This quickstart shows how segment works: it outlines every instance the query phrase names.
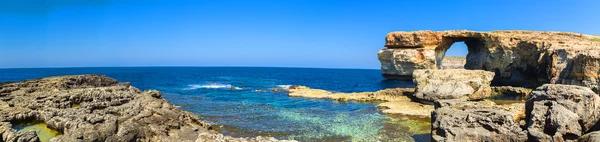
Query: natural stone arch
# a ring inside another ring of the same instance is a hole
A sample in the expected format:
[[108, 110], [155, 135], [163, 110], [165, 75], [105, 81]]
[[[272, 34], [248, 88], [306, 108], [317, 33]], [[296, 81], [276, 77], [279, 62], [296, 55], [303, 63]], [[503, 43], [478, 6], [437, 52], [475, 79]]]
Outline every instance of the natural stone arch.
[[486, 59], [485, 59], [489, 53], [485, 44], [480, 38], [466, 37], [444, 37], [439, 45], [435, 48], [436, 62], [435, 62], [437, 69], [442, 69], [443, 64], [443, 60], [448, 49], [454, 44], [458, 42], [464, 42], [467, 47], [468, 53], [466, 57], [466, 63], [464, 66], [465, 69], [481, 70], [485, 70], [483, 64]]
[[522, 87], [535, 87], [545, 83], [581, 85], [591, 88], [596, 92], [600, 91], [600, 37], [575, 33], [557, 32], [511, 31], [476, 32], [461, 30], [463, 31], [444, 31], [438, 32], [426, 31], [404, 32], [392, 32], [387, 34], [385, 48], [378, 52], [382, 74], [386, 79], [412, 80], [412, 74], [414, 70], [423, 69], [440, 69], [442, 60], [445, 52], [454, 42], [463, 41], [467, 44], [468, 52], [465, 69], [475, 69], [495, 72], [493, 83], [496, 82], [500, 85], [525, 85]]

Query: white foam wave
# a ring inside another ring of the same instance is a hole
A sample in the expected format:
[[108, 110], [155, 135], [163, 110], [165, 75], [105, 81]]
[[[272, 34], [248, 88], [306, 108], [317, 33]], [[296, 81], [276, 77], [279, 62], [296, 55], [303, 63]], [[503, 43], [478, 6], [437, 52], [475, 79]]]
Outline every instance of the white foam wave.
[[188, 89], [187, 87], [186, 90], [205, 89], [216, 89], [227, 88], [231, 88], [236, 90], [240, 90], [243, 88], [233, 86], [229, 84], [224, 84], [213, 83], [209, 84], [204, 84], [200, 85], [196, 84], [188, 85]]
[[289, 89], [292, 85], [276, 85], [278, 89], [279, 88]]

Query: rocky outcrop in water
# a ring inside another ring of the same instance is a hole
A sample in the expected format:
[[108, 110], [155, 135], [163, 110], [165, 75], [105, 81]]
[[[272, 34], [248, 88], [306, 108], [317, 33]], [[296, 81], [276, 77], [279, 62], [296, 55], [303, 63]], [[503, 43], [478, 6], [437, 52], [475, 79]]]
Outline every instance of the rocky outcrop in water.
[[448, 69], [450, 70], [415, 70], [413, 74], [413, 81], [416, 87], [414, 96], [421, 99], [431, 101], [447, 99], [454, 99], [477, 100], [490, 96], [492, 92], [490, 85], [491, 81], [494, 77], [494, 73], [480, 70]]
[[296, 97], [312, 98], [325, 99], [329, 99], [341, 101], [363, 101], [367, 102], [374, 101], [383, 101], [384, 103], [379, 104], [378, 107], [381, 108], [383, 113], [393, 114], [397, 114], [409, 116], [430, 117], [430, 114], [433, 110], [433, 106], [419, 103], [414, 101], [407, 96], [412, 96], [414, 89], [412, 88], [395, 88], [382, 90], [375, 92], [344, 93], [340, 93], [317, 89], [312, 89], [305, 86], [293, 86], [288, 89], [289, 96]]
[[570, 84], [588, 87], [597, 92], [600, 91], [600, 37], [574, 33], [556, 32], [510, 31], [476, 32], [475, 31], [445, 31], [437, 32], [427, 31], [405, 32], [392, 32], [387, 35], [385, 48], [378, 52], [382, 73], [385, 78], [392, 79], [410, 80], [414, 71], [418, 69], [442, 69], [442, 61], [447, 50], [455, 42], [464, 42], [467, 46], [469, 52], [466, 58], [465, 69], [490, 71], [495, 73], [495, 82], [510, 85], [522, 85], [537, 86], [545, 83], [558, 84]]
[[152, 90], [148, 91], [142, 91], [126, 83], [121, 83], [111, 78], [95, 75], [81, 75], [77, 76], [64, 76], [22, 81], [22, 82], [0, 84], [0, 141], [12, 142], [21, 141], [37, 141], [38, 137], [34, 131], [18, 132], [13, 128], [14, 123], [29, 121], [37, 121], [46, 123], [49, 128], [54, 129], [63, 134], [50, 140], [52, 141], [163, 141], [278, 141], [273, 138], [258, 137], [254, 138], [235, 138], [223, 135], [211, 130], [211, 126], [201, 120], [192, 113], [180, 110], [162, 98], [161, 92]]
[[494, 97], [500, 97], [511, 98], [519, 100], [524, 100], [528, 99], [529, 95], [532, 91], [532, 89], [522, 87], [502, 86], [493, 86], [492, 88], [491, 86], [493, 98]]

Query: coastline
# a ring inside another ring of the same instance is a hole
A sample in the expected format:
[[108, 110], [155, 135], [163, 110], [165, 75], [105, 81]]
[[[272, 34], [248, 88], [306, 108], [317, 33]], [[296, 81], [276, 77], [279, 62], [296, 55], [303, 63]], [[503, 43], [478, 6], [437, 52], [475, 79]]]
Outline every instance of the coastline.
[[48, 128], [58, 131], [61, 134], [53, 138], [54, 141], [75, 141], [79, 140], [90, 141], [127, 141], [136, 140], [159, 141], [281, 141], [270, 137], [238, 138], [222, 135], [213, 130], [212, 126], [204, 122], [197, 116], [189, 112], [180, 110], [162, 98], [162, 93], [154, 90], [142, 91], [126, 83], [121, 83], [111, 78], [95, 75], [77, 75], [73, 76], [60, 76], [2, 84], [0, 98], [0, 134], [2, 141], [33, 141], [39, 139], [34, 131], [16, 131], [13, 125], [17, 122], [39, 121], [47, 124]]

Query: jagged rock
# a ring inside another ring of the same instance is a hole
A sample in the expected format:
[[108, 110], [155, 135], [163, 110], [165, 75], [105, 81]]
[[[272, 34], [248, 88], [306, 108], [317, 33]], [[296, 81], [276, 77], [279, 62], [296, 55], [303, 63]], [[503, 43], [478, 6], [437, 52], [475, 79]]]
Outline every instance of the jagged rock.
[[596, 92], [600, 91], [600, 37], [575, 33], [557, 32], [511, 31], [478, 32], [461, 30], [462, 31], [444, 31], [438, 32], [426, 31], [404, 32], [392, 32], [387, 34], [385, 48], [378, 52], [382, 73], [385, 78], [394, 79], [410, 80], [415, 69], [441, 69], [445, 53], [453, 43], [463, 41], [467, 46], [469, 52], [466, 58], [465, 69], [493, 71], [496, 75], [495, 81], [510, 85], [525, 85], [536, 86], [544, 83], [563, 84], [570, 84], [584, 86], [591, 88]]
[[141, 91], [127, 83], [120, 83], [114, 79], [103, 76], [93, 75], [80, 75], [76, 76], [64, 76], [44, 78], [13, 83], [6, 83], [0, 84], [0, 91], [3, 95], [0, 99], [0, 141], [12, 142], [21, 141], [34, 141], [38, 138], [34, 131], [24, 132], [18, 132], [13, 129], [11, 122], [28, 121], [32, 120], [46, 123], [49, 128], [59, 131], [63, 134], [55, 137], [50, 141], [190, 141], [213, 141], [204, 138], [208, 136], [218, 136], [228, 141], [275, 141], [271, 138], [235, 138], [228, 136], [224, 136], [212, 130], [211, 126], [192, 113], [180, 110], [163, 99], [161, 93], [155, 90]]
[[386, 89], [375, 92], [344, 93], [332, 92], [324, 90], [318, 89], [314, 89], [304, 86], [293, 86], [289, 88], [289, 96], [296, 97], [314, 98], [323, 99], [330, 99], [340, 101], [367, 101], [365, 102], [374, 101], [384, 101], [384, 103], [379, 104], [378, 107], [381, 108], [383, 113], [392, 114], [397, 114], [411, 116], [426, 117], [430, 117], [431, 111], [433, 111], [433, 106], [419, 103], [413, 101], [408, 96], [412, 95], [414, 89], [410, 88], [394, 88]]
[[549, 84], [545, 84], [532, 92], [530, 98], [526, 101], [527, 127], [531, 141], [573, 141], [584, 134], [584, 133], [596, 128], [592, 128], [597, 124], [600, 119], [600, 97], [590, 89], [585, 87], [571, 85]]
[[593, 131], [595, 132], [591, 132], [586, 134], [582, 136], [577, 139], [578, 142], [600, 142], [600, 131]]
[[518, 119], [515, 119], [516, 113], [524, 113], [519, 111], [513, 112], [509, 111], [504, 107], [496, 105], [492, 102], [488, 101], [482, 101], [478, 102], [458, 100], [443, 100], [435, 102], [435, 110], [432, 114], [432, 140], [435, 141], [527, 141], [527, 133], [519, 127]]
[[446, 99], [458, 99], [475, 100], [482, 99], [491, 95], [490, 83], [495, 73], [479, 70], [449, 69], [450, 70], [415, 70], [413, 74], [413, 81], [416, 85], [414, 96], [421, 99], [432, 101]]

